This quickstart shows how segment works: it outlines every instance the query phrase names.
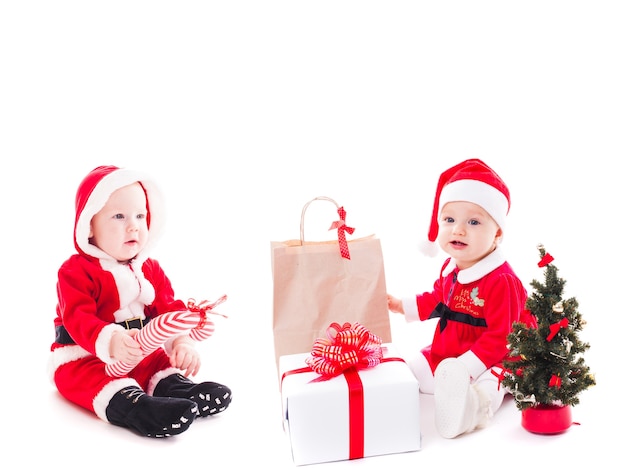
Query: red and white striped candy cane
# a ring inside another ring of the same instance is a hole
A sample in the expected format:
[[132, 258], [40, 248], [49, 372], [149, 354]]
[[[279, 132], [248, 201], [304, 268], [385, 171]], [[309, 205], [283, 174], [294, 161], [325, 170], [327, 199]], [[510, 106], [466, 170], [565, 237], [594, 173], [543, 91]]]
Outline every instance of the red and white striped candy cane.
[[[170, 338], [186, 333], [193, 339], [199, 341], [206, 339], [214, 333], [214, 324], [206, 315], [211, 311], [213, 307], [226, 300], [226, 295], [212, 303], [202, 302], [197, 306], [192, 298], [188, 303], [188, 310], [169, 312], [158, 316], [151, 320], [134, 337], [146, 356], [161, 346]], [[120, 361], [112, 364], [107, 364], [105, 368], [107, 375], [114, 377], [120, 377], [125, 375], [135, 367]]]

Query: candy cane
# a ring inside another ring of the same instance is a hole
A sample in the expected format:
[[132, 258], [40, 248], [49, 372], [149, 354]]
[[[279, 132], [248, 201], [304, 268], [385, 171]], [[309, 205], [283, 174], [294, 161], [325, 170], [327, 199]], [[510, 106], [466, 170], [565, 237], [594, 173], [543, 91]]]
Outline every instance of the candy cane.
[[[148, 323], [136, 334], [134, 338], [140, 346], [144, 355], [148, 355], [161, 346], [172, 337], [187, 333], [193, 339], [199, 341], [206, 339], [214, 333], [214, 323], [205, 316], [213, 307], [227, 299], [223, 296], [214, 303], [202, 302], [197, 306], [192, 298], [188, 303], [188, 310], [170, 312], [157, 316]], [[106, 374], [113, 377], [120, 377], [125, 375], [135, 367], [125, 362], [119, 361], [105, 366]]]

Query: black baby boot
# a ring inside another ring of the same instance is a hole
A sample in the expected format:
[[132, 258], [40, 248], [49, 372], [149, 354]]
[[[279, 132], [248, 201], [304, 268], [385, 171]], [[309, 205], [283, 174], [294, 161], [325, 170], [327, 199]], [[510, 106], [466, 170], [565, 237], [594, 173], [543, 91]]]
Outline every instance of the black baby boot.
[[184, 398], [192, 400], [198, 404], [198, 415], [204, 417], [222, 412], [230, 405], [232, 397], [231, 391], [227, 386], [213, 382], [204, 382], [197, 384], [181, 374], [175, 373], [159, 381], [153, 393], [154, 397], [169, 397]]
[[197, 416], [198, 408], [194, 401], [182, 398], [157, 397], [149, 396], [138, 387], [130, 386], [121, 390], [114, 395], [106, 408], [106, 416], [110, 423], [131, 429], [141, 435], [149, 437], [167, 437], [179, 434], [187, 430]]

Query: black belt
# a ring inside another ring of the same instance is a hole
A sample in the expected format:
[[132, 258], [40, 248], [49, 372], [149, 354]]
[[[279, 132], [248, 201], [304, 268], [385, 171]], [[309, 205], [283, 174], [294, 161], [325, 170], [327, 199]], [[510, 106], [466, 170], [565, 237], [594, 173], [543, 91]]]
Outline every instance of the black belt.
[[143, 319], [136, 317], [135, 318], [127, 320], [117, 323], [117, 324], [122, 326], [126, 328], [127, 330], [132, 329], [140, 329], [144, 327], [148, 322], [149, 318]]
[[429, 319], [436, 318], [440, 318], [439, 323], [440, 333], [444, 330], [447, 325], [448, 320], [459, 322], [478, 327], [488, 327], [485, 318], [477, 318], [465, 313], [457, 312], [452, 310], [443, 303], [439, 303], [435, 308], [435, 310], [430, 314]]
[[[68, 345], [72, 344], [76, 344], [69, 334], [66, 329], [63, 325], [55, 326], [55, 343]], [[138, 318], [135, 318], [116, 323], [116, 324], [122, 326], [126, 329], [141, 329], [149, 322], [149, 318], [143, 319]]]

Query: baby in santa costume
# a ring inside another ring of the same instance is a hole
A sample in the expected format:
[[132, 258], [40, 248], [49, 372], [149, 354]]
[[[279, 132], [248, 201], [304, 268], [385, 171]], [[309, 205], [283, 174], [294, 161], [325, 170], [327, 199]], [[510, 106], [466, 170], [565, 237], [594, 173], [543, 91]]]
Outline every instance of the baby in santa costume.
[[436, 192], [426, 250], [436, 250], [435, 241], [449, 257], [445, 261], [431, 291], [401, 299], [388, 295], [389, 311], [404, 314], [407, 321], [438, 319], [432, 342], [421, 350], [409, 363], [419, 382], [421, 393], [434, 394], [436, 427], [443, 437], [452, 438], [485, 426], [501, 405], [506, 391], [501, 385], [502, 362], [508, 354], [507, 337], [514, 321], [536, 326], [536, 319], [525, 308], [527, 293], [522, 283], [506, 260], [500, 245], [510, 205], [509, 189], [495, 171], [479, 159], [468, 159], [441, 173]]
[[[169, 315], [189, 310], [185, 303], [175, 298], [170, 281], [157, 261], [148, 255], [163, 229], [164, 207], [162, 196], [156, 184], [144, 174], [112, 166], [101, 166], [90, 172], [80, 184], [76, 196], [76, 212], [74, 230], [74, 242], [77, 252], [62, 264], [58, 272], [58, 302], [55, 321], [55, 340], [51, 347], [50, 371], [58, 391], [68, 400], [94, 413], [101, 419], [148, 437], [165, 437], [179, 434], [187, 430], [196, 417], [214, 415], [226, 409], [231, 401], [231, 390], [226, 386], [213, 382], [195, 383], [187, 377], [196, 374], [200, 366], [200, 358], [189, 331], [173, 328], [167, 340], [154, 351], [143, 349], [136, 334], [152, 320], [154, 326]], [[128, 365], [129, 371], [119, 376], [109, 373], [108, 368], [120, 364]], [[202, 323], [205, 329], [214, 325], [208, 319]]]

